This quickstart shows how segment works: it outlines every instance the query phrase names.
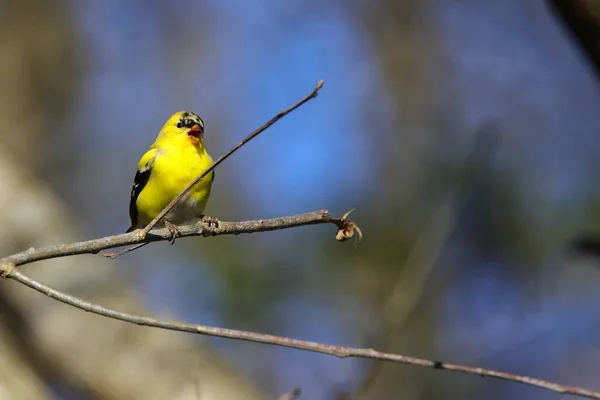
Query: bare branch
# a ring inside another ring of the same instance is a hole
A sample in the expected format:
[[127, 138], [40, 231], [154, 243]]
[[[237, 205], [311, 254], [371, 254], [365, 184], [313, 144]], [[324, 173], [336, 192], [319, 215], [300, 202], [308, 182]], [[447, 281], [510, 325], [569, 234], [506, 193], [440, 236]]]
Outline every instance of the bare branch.
[[222, 156], [208, 168], [171, 201], [141, 232], [142, 237], [145, 237], [149, 232], [175, 205], [179, 201], [190, 191], [192, 187], [199, 183], [206, 175], [227, 158], [244, 145], [257, 136], [286, 115], [290, 113], [318, 95], [318, 91], [323, 87], [324, 81], [320, 80], [312, 91], [302, 99], [287, 109], [281, 111], [274, 117], [250, 134], [238, 144], [229, 150], [226, 154]]
[[297, 349], [330, 355], [342, 358], [348, 357], [387, 361], [435, 369], [471, 374], [516, 382], [564, 394], [569, 394], [591, 399], [600, 400], [600, 393], [576, 387], [567, 386], [535, 378], [487, 369], [406, 356], [398, 354], [384, 353], [372, 349], [344, 347], [266, 334], [173, 321], [161, 320], [149, 317], [134, 315], [103, 307], [61, 292], [34, 280], [21, 273], [12, 263], [0, 265], [0, 271], [3, 277], [12, 279], [54, 299], [77, 308], [103, 316], [138, 325], [224, 338], [233, 339]]
[[[336, 218], [332, 216], [325, 210], [321, 210], [297, 215], [276, 218], [233, 222], [220, 221], [219, 226], [209, 226], [202, 221], [192, 224], [180, 226], [181, 237], [192, 236], [204, 236], [233, 235], [280, 230], [308, 225], [327, 224], [333, 224], [337, 226], [339, 231], [343, 231], [346, 238], [350, 238], [357, 227], [355, 223], [344, 218]], [[103, 250], [123, 246], [169, 240], [169, 231], [165, 228], [153, 230], [151, 234], [144, 238], [141, 237], [139, 231], [69, 244], [53, 245], [36, 249], [32, 248], [22, 252], [0, 259], [0, 265], [12, 264], [18, 266], [38, 261], [49, 259], [82, 254], [96, 254]]]

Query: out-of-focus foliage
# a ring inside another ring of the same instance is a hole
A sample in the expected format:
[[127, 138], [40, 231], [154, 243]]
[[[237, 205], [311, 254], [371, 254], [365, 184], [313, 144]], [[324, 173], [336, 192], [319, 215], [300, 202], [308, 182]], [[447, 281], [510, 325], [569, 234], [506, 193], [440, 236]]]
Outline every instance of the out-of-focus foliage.
[[[352, 208], [366, 238], [359, 244], [336, 244], [333, 229], [314, 227], [246, 236], [179, 240], [173, 247], [159, 242], [113, 262], [94, 260], [94, 268], [76, 268], [90, 259], [71, 259], [53, 277], [78, 294], [118, 308], [135, 307], [149, 314], [338, 344], [367, 347], [506, 370], [600, 390], [595, 371], [599, 365], [598, 343], [600, 274], [593, 260], [575, 258], [565, 250], [571, 238], [600, 224], [592, 212], [598, 203], [600, 98], [597, 78], [543, 1], [474, 2], [446, 0], [305, 1], [301, 2], [246, 1], [54, 2], [8, 0], [0, 3], [0, 70], [3, 80], [0, 96], [1, 146], [40, 188], [66, 204], [63, 230], [79, 229], [78, 239], [122, 232], [127, 226], [127, 204], [136, 164], [166, 118], [175, 110], [188, 109], [204, 117], [208, 149], [215, 158], [267, 119], [308, 92], [320, 78], [326, 83], [319, 97], [281, 121], [219, 167], [207, 213], [225, 220], [263, 218], [324, 208], [339, 215]], [[201, 371], [224, 362], [230, 366], [213, 369], [210, 381], [236, 382], [237, 398], [255, 398], [251, 384], [274, 397], [299, 385], [307, 399], [328, 399], [363, 394], [372, 399], [503, 398], [549, 399], [550, 394], [521, 386], [405, 366], [335, 358], [240, 342], [208, 340], [221, 358], [198, 343]], [[60, 373], [52, 377], [38, 370], [29, 388], [83, 398], [121, 398], [130, 386], [142, 385], [145, 374], [120, 382], [119, 393], [74, 373], [66, 358], [48, 353], [47, 363], [62, 359]], [[125, 350], [131, 366], [148, 365], [147, 382], [159, 382], [189, 369], [192, 384], [194, 373], [188, 357], [168, 356], [168, 362]], [[17, 251], [33, 245], [36, 217], [1, 232], [20, 241], [6, 241], [3, 251]], [[173, 355], [195, 346], [197, 339], [169, 333], [154, 351]], [[31, 306], [28, 318], [63, 306], [44, 300]], [[119, 325], [86, 315], [107, 338]], [[92, 371], [112, 371], [116, 362], [100, 358]], [[56, 352], [96, 346], [91, 337], [72, 347], [64, 344]], [[145, 328], [131, 327], [130, 335], [150, 335]], [[83, 278], [105, 266], [101, 279]], [[32, 338], [41, 348], [52, 341]], [[479, 145], [481, 137], [493, 138], [485, 146]], [[111, 279], [122, 282], [111, 292]], [[7, 310], [14, 298], [4, 296]]]

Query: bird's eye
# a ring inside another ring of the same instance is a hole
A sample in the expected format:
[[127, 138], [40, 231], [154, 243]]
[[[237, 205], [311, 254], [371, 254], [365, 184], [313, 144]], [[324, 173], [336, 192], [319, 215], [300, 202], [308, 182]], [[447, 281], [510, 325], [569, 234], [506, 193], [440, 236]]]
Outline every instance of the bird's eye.
[[183, 124], [180, 120], [176, 125], [177, 128], [182, 128]]

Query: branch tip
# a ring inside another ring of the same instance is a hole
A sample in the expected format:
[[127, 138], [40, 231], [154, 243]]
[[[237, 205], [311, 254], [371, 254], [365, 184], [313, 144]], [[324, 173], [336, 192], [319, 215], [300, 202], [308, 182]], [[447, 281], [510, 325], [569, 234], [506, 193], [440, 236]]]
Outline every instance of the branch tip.
[[318, 96], [318, 94], [319, 90], [323, 87], [324, 81], [325, 80], [322, 80], [318, 81], [315, 87], [309, 96], [309, 98], [314, 98]]
[[356, 240], [358, 242], [362, 241], [363, 236], [362, 232], [356, 223], [347, 219], [349, 214], [355, 210], [351, 209], [342, 216], [339, 223], [338, 230], [336, 234], [336, 240], [342, 242], [347, 240], [353, 237], [355, 232], [357, 233]]

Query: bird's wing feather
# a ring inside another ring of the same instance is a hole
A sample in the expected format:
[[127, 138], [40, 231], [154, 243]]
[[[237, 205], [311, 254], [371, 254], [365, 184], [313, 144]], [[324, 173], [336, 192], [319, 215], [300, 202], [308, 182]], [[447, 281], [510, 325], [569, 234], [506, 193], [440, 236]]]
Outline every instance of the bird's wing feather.
[[143, 155], [138, 165], [138, 168], [134, 178], [134, 182], [131, 193], [129, 211], [131, 223], [131, 227], [126, 231], [129, 232], [135, 230], [138, 223], [137, 199], [149, 180], [155, 160], [157, 156], [157, 150], [153, 148]]

